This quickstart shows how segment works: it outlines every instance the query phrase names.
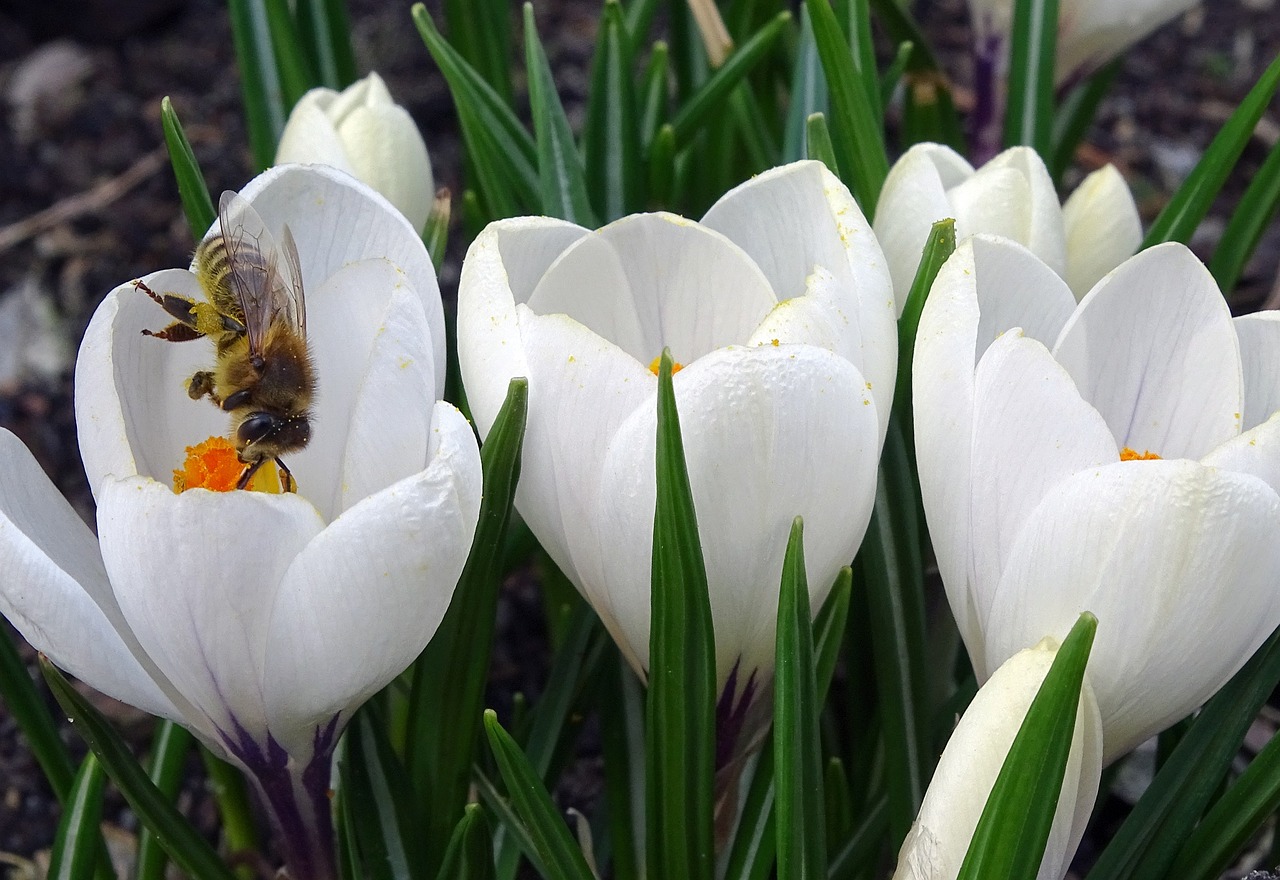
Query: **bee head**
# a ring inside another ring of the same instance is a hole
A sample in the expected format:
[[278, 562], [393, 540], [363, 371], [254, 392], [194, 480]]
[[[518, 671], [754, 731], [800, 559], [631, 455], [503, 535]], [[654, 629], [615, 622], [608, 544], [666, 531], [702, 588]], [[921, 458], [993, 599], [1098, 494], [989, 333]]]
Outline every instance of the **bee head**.
[[242, 451], [253, 446], [264, 455], [277, 455], [302, 448], [309, 442], [311, 434], [309, 419], [305, 413], [299, 416], [283, 417], [267, 411], [255, 411], [247, 415], [239, 424], [236, 430], [237, 444]]

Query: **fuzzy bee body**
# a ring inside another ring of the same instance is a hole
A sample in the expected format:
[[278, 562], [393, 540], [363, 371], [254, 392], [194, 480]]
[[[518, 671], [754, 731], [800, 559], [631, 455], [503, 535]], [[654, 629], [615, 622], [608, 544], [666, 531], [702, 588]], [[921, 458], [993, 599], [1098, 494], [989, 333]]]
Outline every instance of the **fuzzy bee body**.
[[220, 231], [197, 246], [193, 269], [207, 300], [197, 301], [172, 293], [156, 293], [140, 281], [134, 283], [177, 320], [162, 330], [142, 332], [172, 342], [208, 337], [215, 345], [215, 367], [197, 372], [189, 380], [188, 393], [195, 400], [206, 396], [232, 417], [231, 437], [241, 461], [246, 465], [237, 485], [243, 489], [263, 462], [273, 458], [281, 470], [286, 490], [297, 488], [280, 456], [302, 449], [311, 439], [310, 406], [317, 382], [306, 339], [305, 301], [297, 249], [287, 225], [283, 228], [279, 247], [254, 209], [236, 193], [224, 192], [219, 205]]

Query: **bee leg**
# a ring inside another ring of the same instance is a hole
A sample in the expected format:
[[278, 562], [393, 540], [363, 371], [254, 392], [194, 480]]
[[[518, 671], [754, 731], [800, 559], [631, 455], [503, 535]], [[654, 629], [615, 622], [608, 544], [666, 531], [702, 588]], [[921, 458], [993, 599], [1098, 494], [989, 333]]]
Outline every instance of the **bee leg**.
[[210, 371], [197, 371], [191, 378], [188, 385], [188, 394], [194, 401], [206, 396], [211, 398], [217, 406], [221, 403], [214, 389], [214, 374]]
[[148, 329], [143, 329], [141, 334], [171, 342], [178, 342], [189, 341], [200, 338], [204, 335], [195, 328], [178, 320], [159, 331], [152, 331]]
[[236, 486], [237, 490], [243, 490], [246, 488], [256, 472], [267, 459], [261, 458], [246, 465], [237, 481]]
[[140, 280], [135, 280], [133, 284], [135, 288], [145, 293], [181, 324], [194, 331], [194, 336], [174, 335], [176, 325], [172, 325], [159, 333], [143, 330], [144, 334], [155, 336], [171, 341], [186, 341], [206, 335], [197, 329], [199, 304], [188, 298], [172, 293], [158, 293]]
[[279, 471], [282, 491], [290, 493], [297, 493], [297, 484], [291, 472], [280, 458], [277, 457], [274, 459]]

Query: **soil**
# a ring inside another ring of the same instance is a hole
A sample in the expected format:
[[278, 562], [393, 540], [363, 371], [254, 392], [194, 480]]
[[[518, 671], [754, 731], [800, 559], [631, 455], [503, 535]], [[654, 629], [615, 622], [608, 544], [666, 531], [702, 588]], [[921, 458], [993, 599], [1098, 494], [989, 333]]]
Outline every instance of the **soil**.
[[[92, 504], [76, 449], [70, 378], [76, 343], [101, 295], [123, 281], [159, 268], [186, 265], [192, 245], [163, 149], [159, 101], [170, 95], [213, 192], [240, 188], [251, 175], [228, 17], [220, 0], [68, 0], [29, 5], [23, 0], [0, 0], [0, 318], [0, 425], [19, 434], [63, 493], [91, 523]], [[1125, 172], [1148, 222], [1190, 169], [1216, 130], [1280, 49], [1280, 20], [1273, 0], [1217, 0], [1213, 12], [1191, 11], [1133, 50], [1078, 159], [1084, 171], [1110, 160]], [[462, 193], [461, 152], [453, 106], [442, 79], [410, 23], [407, 5], [355, 0], [350, 5], [359, 69], [376, 69], [416, 119], [429, 146], [438, 184]], [[25, 860], [51, 844], [59, 810], [12, 721], [0, 705], [0, 851]], [[545, 668], [527, 659], [546, 655], [537, 591], [525, 576], [512, 581], [504, 596], [495, 664], [495, 700], [506, 703], [516, 691], [537, 695]], [[538, 3], [539, 24], [568, 103], [582, 100], [599, 4], [587, 0]], [[1255, 133], [1222, 199], [1192, 244], [1203, 258], [1211, 254], [1236, 198], [1280, 136], [1280, 116], [1273, 107]], [[1280, 304], [1273, 290], [1280, 253], [1280, 232], [1272, 227], [1247, 270], [1231, 303], [1240, 312]], [[963, 0], [927, 2], [926, 28], [964, 86], [968, 39]], [[598, 794], [599, 767], [588, 757], [567, 775], [566, 800], [586, 807]], [[215, 820], [195, 759], [180, 803], [207, 829]], [[448, 303], [456, 291], [464, 234], [455, 228], [440, 284]], [[102, 702], [140, 747], [147, 741], [149, 723], [134, 710]], [[137, 824], [114, 793], [107, 806], [108, 819], [128, 833]], [[82, 754], [77, 737], [68, 730], [67, 741]]]

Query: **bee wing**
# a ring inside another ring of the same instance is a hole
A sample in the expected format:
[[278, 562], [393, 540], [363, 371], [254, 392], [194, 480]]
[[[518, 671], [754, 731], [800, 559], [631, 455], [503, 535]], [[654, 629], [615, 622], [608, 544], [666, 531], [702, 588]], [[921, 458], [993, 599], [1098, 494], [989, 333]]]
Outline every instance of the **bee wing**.
[[305, 298], [299, 254], [291, 231], [287, 224], [282, 227], [281, 240], [281, 252], [284, 258], [281, 268], [281, 280], [284, 286], [282, 297], [290, 315], [289, 319], [293, 325], [297, 327], [305, 340], [306, 334], [306, 321]]
[[296, 250], [291, 233], [285, 232], [287, 250], [283, 264], [280, 258], [281, 251], [257, 211], [238, 193], [227, 191], [220, 198], [219, 217], [230, 268], [229, 283], [241, 309], [251, 352], [261, 355], [268, 328], [276, 321], [283, 321], [303, 331], [304, 318], [301, 290], [301, 278]]

